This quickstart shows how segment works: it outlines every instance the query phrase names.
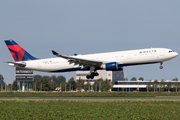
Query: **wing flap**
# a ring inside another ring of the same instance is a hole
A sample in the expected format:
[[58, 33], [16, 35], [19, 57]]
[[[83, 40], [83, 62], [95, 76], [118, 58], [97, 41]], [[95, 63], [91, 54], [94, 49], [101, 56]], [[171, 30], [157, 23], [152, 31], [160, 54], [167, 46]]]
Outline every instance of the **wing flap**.
[[58, 57], [60, 57], [68, 60], [69, 64], [73, 64], [74, 62], [74, 65], [84, 66], [85, 67], [96, 66], [100, 67], [103, 63], [102, 61], [96, 61], [87, 59], [79, 58], [76, 56], [74, 57], [70, 56], [66, 56], [59, 54], [56, 52], [52, 50], [52, 53]]

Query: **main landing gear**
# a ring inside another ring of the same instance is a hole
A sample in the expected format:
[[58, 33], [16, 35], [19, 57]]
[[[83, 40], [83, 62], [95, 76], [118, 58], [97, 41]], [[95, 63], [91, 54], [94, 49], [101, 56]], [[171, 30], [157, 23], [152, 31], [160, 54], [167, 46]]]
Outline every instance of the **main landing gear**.
[[93, 72], [86, 76], [87, 79], [94, 79], [94, 76], [99, 76], [99, 72], [98, 74], [95, 70], [95, 72]]
[[163, 69], [163, 68], [162, 64], [164, 63], [160, 63], [160, 67], [158, 68]]
[[100, 76], [99, 75], [96, 70], [95, 67], [96, 66], [90, 66], [90, 74], [89, 74], [85, 77], [88, 79], [93, 79], [95, 75], [96, 76]]

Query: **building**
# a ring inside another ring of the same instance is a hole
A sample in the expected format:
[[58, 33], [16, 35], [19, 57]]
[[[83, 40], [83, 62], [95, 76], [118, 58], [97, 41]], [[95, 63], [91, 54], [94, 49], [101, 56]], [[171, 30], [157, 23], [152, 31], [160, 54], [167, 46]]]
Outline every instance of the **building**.
[[[143, 81], [139, 80], [135, 81], [124, 81], [124, 72], [122, 71], [110, 71], [102, 70], [98, 70], [99, 76], [95, 76], [94, 79], [87, 79], [86, 77], [89, 73], [89, 71], [76, 71], [76, 80], [80, 79], [80, 78], [86, 82], [84, 82], [85, 84], [89, 81], [91, 85], [93, 85], [95, 80], [102, 78], [103, 80], [107, 79], [114, 80], [114, 85], [112, 91], [116, 91], [129, 92], [144, 91], [144, 92], [148, 91], [147, 86], [147, 85], [149, 81]], [[167, 83], [170, 82], [171, 82], [172, 87], [175, 82], [176, 84], [176, 81], [166, 80], [167, 81], [163, 81], [165, 82], [165, 86], [167, 86]], [[157, 87], [158, 91], [160, 90], [158, 85]], [[155, 81], [151, 80], [152, 83]], [[177, 83], [178, 81], [180, 85], [180, 83], [178, 80]], [[160, 82], [162, 81], [157, 81]], [[150, 90], [153, 91], [155, 90]]]
[[87, 83], [88, 81], [92, 84], [93, 84], [95, 80], [102, 78], [103, 80], [108, 79], [116, 81], [115, 82], [119, 81], [123, 81], [124, 79], [124, 74], [122, 70], [120, 71], [111, 71], [101, 70], [96, 71], [99, 73], [99, 76], [95, 76], [94, 79], [87, 79], [86, 77], [89, 73], [89, 71], [76, 71], [76, 80], [80, 79], [80, 78], [84, 80], [86, 85], [86, 81]]
[[[143, 91], [145, 92], [149, 90], [146, 88], [147, 86], [147, 83], [150, 81], [143, 81], [139, 80], [137, 81], [116, 81], [114, 84], [112, 91], [116, 91], [129, 92]], [[180, 85], [180, 81], [176, 81], [166, 80], [167, 81], [163, 81], [165, 82], [165, 86], [167, 86], [168, 82], [171, 82], [172, 87], [174, 83], [178, 82]], [[160, 90], [159, 87], [161, 87], [157, 85], [157, 89], [158, 91]], [[153, 81], [155, 80], [151, 80], [151, 83], [155, 82]], [[153, 87], [151, 91], [155, 91], [153, 89]], [[157, 81], [160, 82], [162, 81]]]

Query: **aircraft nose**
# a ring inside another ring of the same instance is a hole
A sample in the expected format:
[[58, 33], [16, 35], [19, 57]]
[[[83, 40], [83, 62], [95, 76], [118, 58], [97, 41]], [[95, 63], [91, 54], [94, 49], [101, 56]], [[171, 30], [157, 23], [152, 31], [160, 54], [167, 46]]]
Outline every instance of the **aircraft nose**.
[[178, 55], [178, 53], [176, 51], [174, 56], [177, 57]]
[[177, 58], [178, 54], [176, 51], [176, 56]]

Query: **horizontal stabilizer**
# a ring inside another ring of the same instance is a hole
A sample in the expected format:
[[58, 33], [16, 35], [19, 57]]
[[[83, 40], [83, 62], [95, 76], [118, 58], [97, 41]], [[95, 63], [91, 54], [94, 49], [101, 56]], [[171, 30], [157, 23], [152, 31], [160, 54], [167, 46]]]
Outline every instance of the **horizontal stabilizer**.
[[10, 66], [21, 67], [25, 67], [26, 65], [26, 63], [22, 62], [23, 63], [10, 62], [6, 62], [4, 63], [9, 63]]

